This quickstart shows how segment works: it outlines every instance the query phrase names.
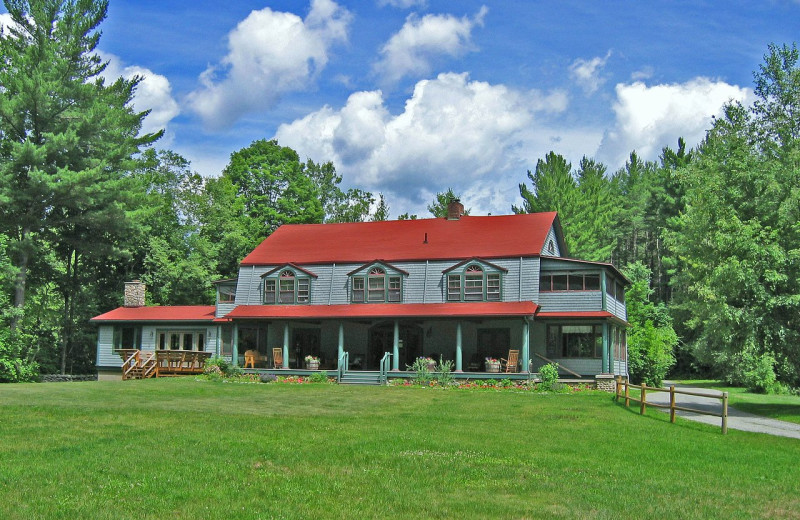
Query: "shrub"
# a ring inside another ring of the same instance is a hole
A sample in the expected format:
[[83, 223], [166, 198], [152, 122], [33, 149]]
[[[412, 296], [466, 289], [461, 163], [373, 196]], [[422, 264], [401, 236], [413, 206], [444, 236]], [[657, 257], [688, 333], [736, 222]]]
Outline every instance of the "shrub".
[[312, 383], [328, 383], [328, 375], [327, 371], [322, 371], [320, 372], [316, 372], [309, 376], [309, 381]]
[[259, 378], [262, 383], [269, 383], [277, 381], [277, 377], [273, 374], [267, 373], [263, 373], [261, 374], [260, 374]]
[[414, 384], [426, 385], [431, 381], [432, 377], [429, 368], [430, 359], [425, 357], [418, 357], [411, 366], [407, 366], [408, 369], [416, 372], [412, 378]]
[[540, 389], [544, 391], [554, 391], [558, 378], [558, 365], [555, 363], [550, 363], [540, 367], [539, 373], [541, 381], [540, 385]]
[[244, 373], [243, 369], [240, 367], [232, 365], [228, 360], [220, 356], [214, 356], [206, 360], [204, 367], [204, 374], [208, 376], [211, 379], [228, 378], [240, 376]]
[[440, 357], [439, 367], [438, 365], [439, 370], [436, 376], [437, 380], [440, 385], [445, 386], [451, 385], [454, 379], [452, 373], [454, 365], [453, 361], [449, 360], [445, 361]]

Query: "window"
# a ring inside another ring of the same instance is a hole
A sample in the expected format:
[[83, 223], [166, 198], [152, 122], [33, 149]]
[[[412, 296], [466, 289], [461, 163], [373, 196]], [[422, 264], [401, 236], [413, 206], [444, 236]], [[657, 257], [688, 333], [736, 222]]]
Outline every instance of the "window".
[[180, 330], [176, 331], [158, 331], [158, 335], [157, 350], [176, 350], [201, 351], [205, 349], [205, 331], [195, 330]]
[[218, 290], [218, 303], [233, 303], [235, 300], [236, 291], [236, 287], [232, 285], [219, 285]]
[[127, 326], [115, 326], [113, 330], [113, 344], [115, 350], [124, 349], [141, 349], [141, 327]]
[[567, 291], [600, 291], [600, 274], [577, 274], [571, 273], [569, 274], [542, 274], [540, 277], [540, 292]]
[[447, 297], [448, 301], [461, 301], [461, 275], [448, 275], [448, 292]]
[[464, 301], [468, 302], [483, 301], [498, 301], [502, 300], [501, 279], [501, 272], [490, 272], [480, 265], [474, 263], [467, 265], [462, 274], [449, 273], [446, 279], [447, 286], [446, 301]]
[[602, 325], [548, 325], [547, 336], [547, 348], [548, 354], [569, 358], [602, 358], [603, 346]]
[[368, 277], [368, 302], [380, 302], [385, 301], [385, 284], [386, 280], [385, 271], [378, 267], [373, 267], [370, 271]]
[[265, 304], [272, 304], [276, 303], [285, 304], [306, 304], [310, 302], [310, 278], [305, 276], [298, 276], [292, 269], [286, 269], [281, 271], [277, 278], [266, 278], [264, 282], [264, 293], [263, 300]]
[[364, 289], [364, 277], [354, 277], [352, 280], [352, 302], [364, 302], [364, 298], [365, 294]]
[[483, 290], [483, 285], [484, 277], [483, 270], [480, 266], [474, 265], [470, 265], [466, 270], [464, 277], [464, 301], [481, 301], [484, 299]]
[[551, 239], [548, 244], [547, 249], [548, 253], [552, 255], [555, 255], [555, 248], [554, 243]]
[[351, 280], [351, 301], [355, 303], [369, 302], [371, 303], [394, 302], [402, 302], [402, 278], [398, 275], [387, 274], [385, 269], [381, 267], [375, 266], [370, 269], [366, 276], [353, 276]]

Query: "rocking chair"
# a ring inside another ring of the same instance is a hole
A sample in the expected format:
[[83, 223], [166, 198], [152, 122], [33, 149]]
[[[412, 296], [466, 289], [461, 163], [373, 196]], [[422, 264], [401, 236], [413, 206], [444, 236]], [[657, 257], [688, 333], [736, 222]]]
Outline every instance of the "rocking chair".
[[277, 369], [278, 368], [283, 368], [283, 348], [273, 348], [273, 368]]
[[501, 358], [501, 370], [507, 373], [518, 373], [518, 368], [519, 350], [509, 350], [508, 359]]

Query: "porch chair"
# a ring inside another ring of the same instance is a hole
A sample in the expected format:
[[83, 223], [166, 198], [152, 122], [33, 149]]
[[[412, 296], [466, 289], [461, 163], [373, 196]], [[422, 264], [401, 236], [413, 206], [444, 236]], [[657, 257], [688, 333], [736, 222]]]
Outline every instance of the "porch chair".
[[508, 359], [501, 358], [501, 369], [505, 369], [503, 371], [507, 373], [517, 373], [518, 369], [519, 350], [509, 350]]
[[255, 368], [255, 364], [258, 358], [260, 357], [257, 351], [253, 350], [247, 350], [244, 354], [244, 368]]
[[277, 369], [278, 368], [282, 368], [283, 362], [283, 348], [273, 348], [273, 368]]

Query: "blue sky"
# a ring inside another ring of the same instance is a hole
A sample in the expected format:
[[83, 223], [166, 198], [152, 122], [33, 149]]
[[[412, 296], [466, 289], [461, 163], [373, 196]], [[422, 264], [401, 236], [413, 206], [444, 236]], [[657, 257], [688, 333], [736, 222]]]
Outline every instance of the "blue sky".
[[346, 184], [385, 194], [393, 217], [408, 211], [427, 217], [425, 207], [437, 192], [453, 187], [474, 214], [509, 214], [528, 171], [551, 149], [566, 156], [575, 165], [583, 154], [598, 159], [615, 171], [634, 149], [647, 159], [656, 159], [664, 145], [674, 146], [679, 135], [695, 146], [727, 100], [752, 101], [752, 79], [770, 43], [793, 43], [800, 27], [800, 2], [791, 0], [658, 2], [522, 1], [499, 2], [414, 0], [229, 2], [223, 8], [218, 1], [111, 0], [108, 20], [103, 23], [100, 50], [110, 62], [108, 75], [145, 75], [135, 100], [137, 109], [152, 109], [147, 128], [166, 128], [166, 135], [157, 146], [181, 152], [203, 176], [219, 175], [231, 153], [260, 138], [275, 138], [316, 162], [333, 161]]

